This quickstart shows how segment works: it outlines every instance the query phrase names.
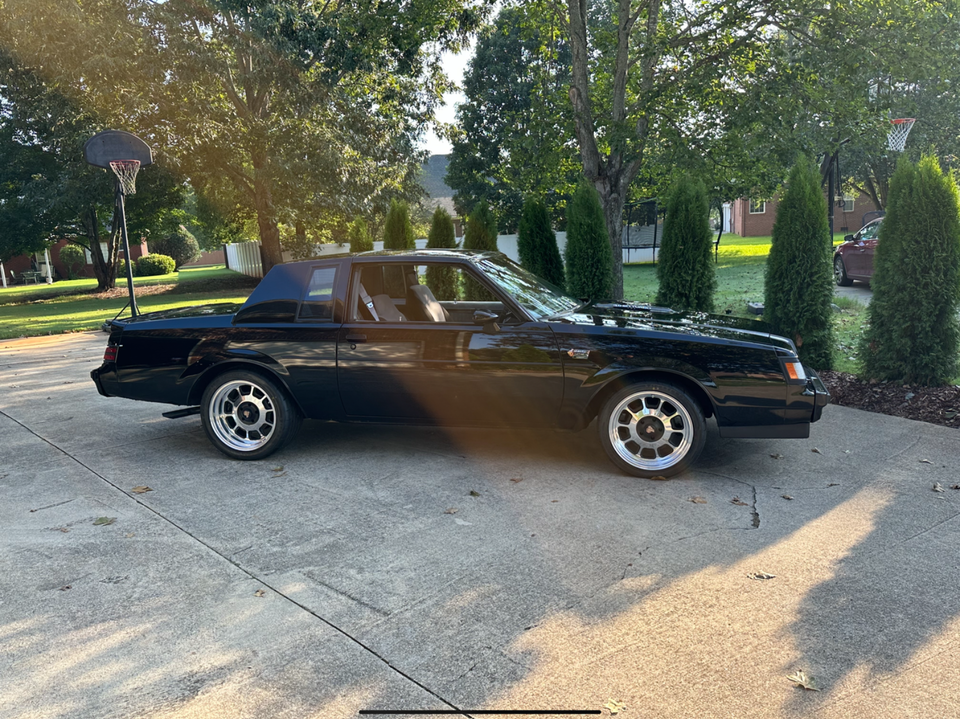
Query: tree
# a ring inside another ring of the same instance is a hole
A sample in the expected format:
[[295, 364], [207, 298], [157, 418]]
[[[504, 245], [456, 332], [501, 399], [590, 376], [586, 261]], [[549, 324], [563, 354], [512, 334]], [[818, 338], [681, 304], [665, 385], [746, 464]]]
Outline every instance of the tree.
[[200, 257], [201, 253], [197, 240], [183, 225], [179, 225], [162, 237], [150, 243], [151, 254], [155, 253], [171, 257], [175, 263], [175, 269], [179, 270], [182, 265], [192, 262]]
[[394, 200], [391, 204], [384, 226], [384, 250], [394, 250], [415, 249], [415, 244], [412, 227], [409, 217], [409, 209], [406, 203]]
[[492, 205], [505, 231], [514, 232], [520, 221], [524, 196], [532, 194], [544, 196], [554, 214], [563, 218], [563, 209], [576, 184], [579, 168], [575, 151], [572, 118], [566, 96], [570, 63], [569, 48], [560, 35], [557, 18], [544, 14], [534, 3], [502, 8], [493, 24], [484, 29], [477, 40], [475, 53], [464, 75], [463, 88], [466, 100], [457, 106], [457, 127], [445, 182], [455, 190], [454, 201], [462, 215], [482, 199]]
[[[476, 251], [497, 251], [497, 220], [486, 201], [480, 201], [468, 216], [464, 235], [463, 248]], [[465, 277], [464, 286], [464, 299], [475, 301], [490, 301], [495, 299], [492, 294], [477, 281], [470, 277]]]
[[565, 251], [566, 267], [566, 291], [577, 298], [592, 299], [610, 299], [613, 285], [612, 265], [613, 259], [601, 205], [596, 190], [585, 181], [580, 183], [571, 201], [568, 211], [567, 240]]
[[[426, 282], [437, 300], [458, 300], [457, 272], [456, 268], [432, 265], [427, 268]], [[454, 227], [452, 219], [447, 211], [442, 207], [438, 206], [433, 214], [427, 245], [428, 248], [443, 249], [451, 249], [456, 247]]]
[[350, 224], [348, 228], [348, 235], [351, 253], [356, 253], [372, 251], [374, 248], [373, 241], [366, 221], [358, 215]]
[[255, 216], [267, 270], [281, 261], [280, 224], [312, 223], [334, 214], [344, 219], [360, 211], [380, 211], [392, 198], [415, 192], [419, 159], [416, 142], [448, 84], [437, 60], [442, 50], [459, 48], [487, 11], [469, 0], [380, 0], [372, 12], [369, 3], [357, 0], [317, 3], [283, 0], [267, 3], [198, 3], [188, 0], [155, 3], [94, 0], [78, 11], [72, 0], [5, 0], [0, 21], [0, 43], [61, 87], [71, 89], [90, 113], [125, 117], [125, 124], [170, 153], [197, 190], [223, 201], [227, 208], [243, 205]]
[[907, 160], [900, 161], [891, 181], [887, 213], [881, 226], [874, 260], [873, 297], [868, 309], [869, 325], [861, 340], [860, 355], [865, 377], [931, 385], [945, 384], [958, 374], [958, 345], [960, 338], [960, 203], [956, 184], [952, 177], [943, 173], [935, 157], [926, 156], [915, 166]]
[[668, 198], [661, 246], [656, 269], [659, 285], [656, 303], [679, 310], [712, 311], [714, 302], [713, 298], [717, 283], [712, 250], [713, 244], [709, 222], [709, 204], [703, 183], [684, 175], [678, 180]]
[[807, 158], [801, 158], [793, 167], [784, 192], [778, 204], [765, 280], [764, 320], [771, 325], [775, 332], [788, 337], [796, 343], [800, 359], [818, 369], [829, 369], [832, 365], [834, 346], [832, 326], [833, 310], [832, 245], [827, 221], [825, 200], [820, 187], [820, 175], [814, 164]]
[[521, 263], [526, 269], [559, 287], [563, 287], [565, 278], [563, 263], [556, 240], [556, 236], [551, 226], [550, 216], [545, 204], [541, 199], [529, 197], [524, 204], [522, 217], [519, 224], [518, 243], [518, 250]]
[[59, 253], [59, 260], [66, 266], [68, 273], [69, 279], [75, 279], [76, 268], [84, 263], [84, 254], [82, 249], [78, 245], [69, 244], [63, 246]]

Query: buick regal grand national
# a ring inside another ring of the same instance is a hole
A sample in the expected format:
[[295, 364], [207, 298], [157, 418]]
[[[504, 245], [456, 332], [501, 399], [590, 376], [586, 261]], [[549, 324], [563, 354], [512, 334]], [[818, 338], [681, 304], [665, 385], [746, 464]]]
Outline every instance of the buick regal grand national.
[[[220, 304], [152, 313], [111, 323], [103, 364], [91, 374], [101, 395], [184, 406], [164, 416], [176, 417], [199, 413], [204, 430], [215, 447], [231, 458], [256, 461], [278, 451], [299, 433], [302, 420], [498, 427], [543, 427], [577, 432], [594, 423], [606, 455], [624, 472], [644, 477], [676, 475], [694, 463], [705, 443], [707, 418], [715, 418], [721, 438], [805, 438], [830, 398], [818, 375], [799, 361], [794, 343], [754, 320], [676, 311], [642, 304], [572, 298], [498, 253], [425, 250], [348, 255], [274, 266], [243, 305]], [[311, 421], [308, 431], [323, 433], [323, 424]]]

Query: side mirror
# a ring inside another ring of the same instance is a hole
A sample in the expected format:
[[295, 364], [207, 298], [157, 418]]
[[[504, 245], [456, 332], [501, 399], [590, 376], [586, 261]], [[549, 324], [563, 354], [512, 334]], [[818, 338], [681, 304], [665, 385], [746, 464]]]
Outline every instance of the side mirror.
[[844, 242], [852, 242], [854, 239], [854, 235], [852, 234], [848, 234], [844, 236]]
[[497, 322], [498, 316], [497, 314], [483, 310], [475, 310], [473, 316], [473, 322], [479, 325], [483, 325], [483, 331], [488, 334], [493, 334], [500, 331], [500, 327]]

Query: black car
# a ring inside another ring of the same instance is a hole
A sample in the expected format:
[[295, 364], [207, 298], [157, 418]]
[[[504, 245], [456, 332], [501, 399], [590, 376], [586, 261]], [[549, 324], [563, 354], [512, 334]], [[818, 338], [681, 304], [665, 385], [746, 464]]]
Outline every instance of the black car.
[[568, 296], [499, 253], [429, 250], [359, 254], [274, 266], [243, 305], [220, 304], [154, 313], [112, 323], [103, 365], [91, 374], [101, 394], [186, 406], [165, 416], [200, 413], [207, 436], [220, 451], [236, 459], [261, 459], [281, 448], [296, 435], [302, 419], [467, 426], [543, 426], [577, 431], [596, 420], [600, 439], [611, 460], [626, 472], [640, 476], [672, 475], [693, 464], [705, 442], [705, 418], [715, 416], [721, 437], [805, 438], [830, 398], [818, 376], [799, 362], [794, 344], [757, 321], [679, 312], [641, 304], [581, 301]]

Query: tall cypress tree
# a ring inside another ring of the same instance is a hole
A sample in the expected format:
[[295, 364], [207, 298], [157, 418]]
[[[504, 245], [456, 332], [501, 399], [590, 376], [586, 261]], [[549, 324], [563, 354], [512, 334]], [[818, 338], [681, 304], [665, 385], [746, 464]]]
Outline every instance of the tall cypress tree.
[[366, 221], [362, 217], [358, 216], [348, 225], [348, 237], [350, 245], [350, 251], [354, 253], [372, 251], [374, 248], [373, 241]]
[[535, 274], [560, 287], [564, 285], [564, 268], [546, 205], [541, 199], [531, 197], [525, 201], [519, 226], [518, 239], [518, 249], [521, 265]]
[[778, 206], [766, 268], [764, 320], [778, 333], [794, 340], [801, 359], [817, 369], [829, 369], [833, 361], [834, 341], [832, 325], [833, 309], [832, 243], [826, 213], [826, 201], [820, 187], [819, 171], [808, 158], [801, 158], [792, 168], [787, 185]]
[[579, 184], [567, 209], [567, 242], [565, 250], [566, 268], [566, 288], [568, 293], [578, 298], [606, 299], [611, 297], [613, 286], [613, 258], [598, 193], [590, 184], [583, 180]]
[[891, 179], [887, 211], [880, 228], [874, 260], [873, 297], [868, 309], [869, 325], [861, 339], [860, 354], [864, 375], [871, 378], [902, 381], [927, 385], [943, 385], [958, 374], [958, 343], [960, 339], [960, 205], [957, 186], [952, 177], [943, 173], [935, 157], [926, 156], [916, 165], [902, 159]]
[[409, 210], [406, 203], [394, 200], [391, 203], [385, 222], [384, 233], [384, 250], [395, 250], [414, 249], [415, 245], [413, 229], [409, 217]]
[[[426, 283], [437, 300], [458, 300], [457, 273], [455, 268], [442, 266], [428, 266], [426, 276]], [[431, 228], [428, 237], [427, 248], [451, 249], [456, 247], [454, 227], [452, 219], [447, 211], [443, 208], [438, 206], [432, 216]]]
[[[497, 221], [486, 201], [480, 201], [469, 215], [466, 226], [463, 245], [464, 249], [483, 251], [497, 251]], [[466, 277], [464, 284], [464, 296], [466, 300], [483, 301], [489, 301], [494, 299], [493, 295], [485, 288], [470, 277]]]
[[680, 310], [712, 311], [717, 283], [712, 251], [712, 239], [709, 224], [709, 204], [703, 183], [684, 175], [675, 184], [668, 198], [662, 241], [656, 269], [659, 285], [656, 303]]

